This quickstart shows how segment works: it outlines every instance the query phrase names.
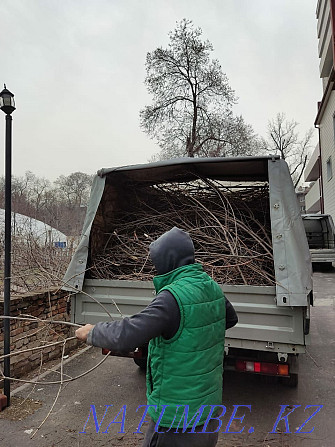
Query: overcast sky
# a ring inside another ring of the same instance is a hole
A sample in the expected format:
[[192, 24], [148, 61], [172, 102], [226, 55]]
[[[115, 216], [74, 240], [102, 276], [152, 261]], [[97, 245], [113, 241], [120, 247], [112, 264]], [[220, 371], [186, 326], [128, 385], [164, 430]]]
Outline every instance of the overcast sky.
[[[169, 33], [182, 18], [190, 19], [203, 30], [203, 38], [210, 40], [214, 47], [213, 57], [218, 59], [239, 99], [234, 113], [242, 114], [259, 135], [266, 136], [267, 121], [279, 112], [285, 112], [287, 117], [300, 122], [299, 129], [302, 134], [313, 125], [318, 101], [322, 93], [318, 70], [316, 23], [316, 0], [0, 0], [0, 82], [15, 94], [17, 110], [13, 114], [13, 175], [23, 175], [26, 170], [53, 180], [62, 174], [66, 175], [78, 171], [94, 174], [99, 168], [146, 162], [160, 148], [139, 128], [139, 110], [151, 102], [144, 85], [146, 53], [160, 46], [167, 47]], [[4, 131], [4, 115], [0, 121], [0, 148], [3, 153]], [[4, 173], [4, 155], [0, 157], [0, 174]], [[318, 140], [315, 132], [314, 144]]]

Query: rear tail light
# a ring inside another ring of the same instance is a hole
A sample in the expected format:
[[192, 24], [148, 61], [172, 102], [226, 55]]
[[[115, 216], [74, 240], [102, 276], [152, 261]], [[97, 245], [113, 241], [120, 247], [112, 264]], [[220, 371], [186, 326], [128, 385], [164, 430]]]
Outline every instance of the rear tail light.
[[275, 375], [278, 374], [278, 366], [280, 365], [269, 363], [261, 363], [261, 372], [267, 374]]
[[107, 349], [105, 348], [102, 348], [102, 355], [107, 355], [111, 352]]
[[278, 371], [279, 375], [289, 375], [289, 368], [287, 364], [279, 364], [278, 367]]
[[237, 371], [248, 372], [261, 373], [265, 374], [274, 375], [289, 376], [289, 366], [286, 364], [281, 364], [262, 362], [247, 361], [241, 360], [237, 360], [235, 366]]

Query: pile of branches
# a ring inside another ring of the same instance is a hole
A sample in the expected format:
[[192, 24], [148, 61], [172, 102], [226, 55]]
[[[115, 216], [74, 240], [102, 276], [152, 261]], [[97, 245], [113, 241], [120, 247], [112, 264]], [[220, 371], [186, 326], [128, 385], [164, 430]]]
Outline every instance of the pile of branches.
[[196, 261], [202, 264], [206, 272], [218, 282], [224, 284], [274, 285], [274, 274], [269, 207], [269, 191], [266, 183], [241, 187], [241, 185], [227, 186], [221, 182], [200, 179], [191, 182], [166, 184], [134, 188], [114, 214], [102, 249], [91, 263], [90, 270], [90, 278], [134, 280], [151, 280], [155, 273], [148, 251], [149, 244], [165, 232], [176, 226], [188, 232], [192, 238], [195, 246]]

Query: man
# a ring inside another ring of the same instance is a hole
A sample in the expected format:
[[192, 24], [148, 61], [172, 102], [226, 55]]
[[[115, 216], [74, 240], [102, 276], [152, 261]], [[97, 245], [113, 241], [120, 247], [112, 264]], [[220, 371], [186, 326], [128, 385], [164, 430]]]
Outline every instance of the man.
[[[95, 325], [86, 325], [76, 331], [76, 336], [81, 340], [93, 345], [115, 351], [131, 351], [149, 341], [147, 372], [147, 398], [151, 420], [142, 447], [180, 447], [211, 447], [216, 445], [218, 436], [214, 419], [204, 426], [209, 414], [210, 408], [222, 404], [222, 380], [225, 330], [235, 325], [238, 321], [234, 308], [224, 295], [219, 285], [204, 272], [202, 266], [195, 262], [193, 241], [188, 234], [175, 226], [149, 245], [150, 255], [158, 274], [153, 280], [157, 295], [150, 305], [138, 314], [120, 321], [102, 322]], [[185, 432], [181, 418], [186, 407], [187, 420], [196, 426], [196, 433], [190, 428]]]

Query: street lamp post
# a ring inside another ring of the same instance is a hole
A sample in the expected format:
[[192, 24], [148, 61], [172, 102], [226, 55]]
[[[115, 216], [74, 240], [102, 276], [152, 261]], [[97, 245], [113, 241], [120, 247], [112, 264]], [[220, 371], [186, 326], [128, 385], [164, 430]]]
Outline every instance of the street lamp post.
[[[4, 89], [0, 92], [0, 108], [6, 115], [5, 146], [5, 246], [4, 269], [4, 316], [10, 316], [10, 287], [11, 265], [11, 185], [12, 145], [12, 119], [11, 114], [15, 109], [14, 95], [4, 85]], [[10, 318], [4, 318], [4, 355], [10, 354]], [[7, 398], [7, 406], [10, 405], [10, 379], [4, 379], [4, 393]], [[10, 357], [8, 356], [4, 358], [4, 373], [5, 377], [10, 377]]]

